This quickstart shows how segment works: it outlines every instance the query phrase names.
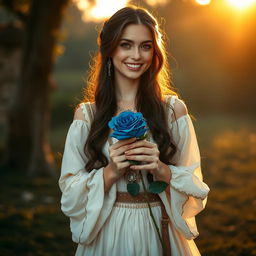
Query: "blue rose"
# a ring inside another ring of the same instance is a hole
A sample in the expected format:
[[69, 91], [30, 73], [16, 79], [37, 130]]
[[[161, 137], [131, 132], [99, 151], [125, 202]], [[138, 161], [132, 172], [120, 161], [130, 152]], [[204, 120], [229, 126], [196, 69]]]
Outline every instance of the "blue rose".
[[135, 113], [130, 111], [125, 111], [114, 117], [109, 121], [108, 125], [114, 132], [110, 136], [120, 140], [126, 139], [134, 137], [139, 138], [144, 135], [147, 130], [148, 130], [146, 121], [145, 120], [143, 116], [140, 112]]

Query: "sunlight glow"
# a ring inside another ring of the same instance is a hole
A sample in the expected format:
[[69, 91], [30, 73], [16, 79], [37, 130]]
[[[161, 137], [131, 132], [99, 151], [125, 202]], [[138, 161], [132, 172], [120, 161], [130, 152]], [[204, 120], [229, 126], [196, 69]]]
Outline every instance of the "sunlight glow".
[[211, 3], [211, 0], [195, 0], [197, 4], [203, 5], [207, 5]]
[[117, 0], [119, 1], [113, 0], [107, 0], [109, 1], [103, 0], [98, 0], [94, 1], [86, 0], [73, 0], [73, 2], [77, 5], [78, 9], [82, 12], [82, 20], [86, 22], [87, 21], [96, 21], [103, 20], [109, 17], [115, 13], [115, 12], [124, 7], [128, 4], [130, 0]]
[[256, 3], [256, 0], [228, 0], [229, 4], [239, 9], [245, 9], [251, 7], [252, 5]]
[[160, 5], [164, 5], [168, 3], [169, 0], [146, 0], [146, 3], [152, 6]]

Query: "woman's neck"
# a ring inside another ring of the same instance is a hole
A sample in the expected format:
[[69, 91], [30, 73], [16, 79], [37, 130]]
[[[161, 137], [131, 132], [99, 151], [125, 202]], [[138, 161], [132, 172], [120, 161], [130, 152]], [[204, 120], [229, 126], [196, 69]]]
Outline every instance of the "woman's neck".
[[121, 79], [117, 77], [115, 80], [116, 89], [116, 93], [117, 101], [119, 102], [130, 103], [134, 104], [138, 89], [139, 84], [139, 80], [123, 79], [123, 78]]

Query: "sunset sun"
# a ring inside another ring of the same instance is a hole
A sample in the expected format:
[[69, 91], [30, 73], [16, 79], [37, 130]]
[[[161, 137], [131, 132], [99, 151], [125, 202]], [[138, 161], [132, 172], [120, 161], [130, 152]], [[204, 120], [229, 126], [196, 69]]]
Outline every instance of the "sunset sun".
[[236, 8], [241, 9], [245, 9], [250, 7], [254, 4], [256, 3], [256, 0], [228, 0], [229, 4], [235, 7]]
[[85, 21], [96, 21], [104, 19], [111, 16], [113, 14], [118, 10], [122, 8], [127, 5], [128, 1], [129, 0], [118, 0], [120, 1], [112, 0], [107, 0], [109, 1], [102, 0], [98, 0], [94, 2], [93, 1], [83, 0], [73, 0], [73, 1], [82, 12], [82, 19]]
[[211, 0], [196, 0], [196, 3], [200, 5], [207, 5], [211, 3]]

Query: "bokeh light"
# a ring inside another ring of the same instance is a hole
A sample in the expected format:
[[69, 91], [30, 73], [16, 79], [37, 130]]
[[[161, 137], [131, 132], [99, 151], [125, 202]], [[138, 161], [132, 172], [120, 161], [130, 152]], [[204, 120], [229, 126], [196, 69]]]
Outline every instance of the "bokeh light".
[[146, 3], [152, 6], [161, 5], [163, 5], [168, 3], [168, 0], [146, 0]]
[[207, 5], [211, 3], [211, 0], [196, 0], [196, 3], [200, 5]]
[[117, 0], [119, 1], [113, 0], [107, 0], [109, 1], [101, 0], [96, 0], [96, 1], [92, 3], [91, 1], [85, 0], [73, 0], [73, 2], [77, 5], [78, 9], [82, 12], [82, 17], [83, 21], [96, 21], [108, 18], [109, 17], [115, 13], [115, 12], [124, 7], [129, 3], [129, 0]]
[[248, 8], [252, 6], [256, 3], [256, 0], [227, 0], [230, 5], [236, 8], [240, 9], [244, 9]]

